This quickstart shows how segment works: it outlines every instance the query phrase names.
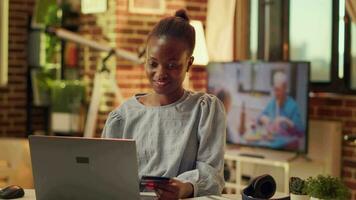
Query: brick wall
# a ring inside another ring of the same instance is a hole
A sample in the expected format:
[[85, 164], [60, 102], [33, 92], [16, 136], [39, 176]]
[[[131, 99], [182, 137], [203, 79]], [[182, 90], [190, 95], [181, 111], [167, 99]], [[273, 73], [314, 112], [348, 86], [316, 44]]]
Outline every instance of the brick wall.
[[27, 44], [28, 32], [27, 27], [29, 16], [32, 12], [33, 4], [34, 0], [10, 0], [9, 7], [9, 54], [8, 52], [9, 68], [8, 72], [9, 80], [7, 87], [0, 87], [0, 136], [26, 136], [26, 122], [27, 114], [26, 109], [27, 95], [26, 91], [27, 87], [27, 72], [28, 68], [27, 59]]
[[[319, 94], [315, 97], [311, 98], [309, 106], [310, 110], [309, 111], [310, 118], [314, 119], [337, 120], [343, 122], [343, 134], [348, 134], [356, 132], [356, 97], [352, 96], [328, 95]], [[356, 143], [344, 142], [342, 152], [342, 177], [345, 183], [352, 191], [352, 195], [354, 200], [356, 199]]]

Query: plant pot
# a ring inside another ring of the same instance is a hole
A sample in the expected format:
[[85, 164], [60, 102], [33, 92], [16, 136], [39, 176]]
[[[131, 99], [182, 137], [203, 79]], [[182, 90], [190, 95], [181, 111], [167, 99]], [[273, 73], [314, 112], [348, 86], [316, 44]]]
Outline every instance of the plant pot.
[[320, 199], [315, 197], [310, 197], [310, 200], [322, 200], [324, 199]]
[[311, 198], [307, 195], [298, 195], [290, 193], [290, 199], [293, 200], [308, 200]]

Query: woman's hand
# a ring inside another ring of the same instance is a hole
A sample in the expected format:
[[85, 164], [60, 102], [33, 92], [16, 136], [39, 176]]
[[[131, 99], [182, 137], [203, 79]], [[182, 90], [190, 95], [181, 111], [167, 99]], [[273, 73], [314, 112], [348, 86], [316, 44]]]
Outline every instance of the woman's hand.
[[176, 200], [181, 198], [185, 198], [192, 197], [194, 192], [193, 185], [190, 183], [184, 183], [180, 181], [175, 179], [171, 179], [168, 183], [164, 184], [164, 183], [156, 185], [155, 190], [159, 200]]
[[289, 119], [286, 117], [282, 116], [278, 116], [275, 120], [275, 121], [278, 125], [279, 127], [283, 125], [284, 123], [288, 128], [292, 128], [294, 127], [294, 123]]

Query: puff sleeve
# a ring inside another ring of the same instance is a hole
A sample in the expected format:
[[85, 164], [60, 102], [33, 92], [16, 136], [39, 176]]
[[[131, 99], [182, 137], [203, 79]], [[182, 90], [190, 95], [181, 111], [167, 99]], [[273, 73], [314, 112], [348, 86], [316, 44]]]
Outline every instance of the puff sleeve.
[[200, 113], [197, 133], [199, 142], [196, 163], [196, 168], [193, 170], [184, 172], [177, 177], [180, 180], [184, 182], [190, 182], [194, 188], [194, 196], [213, 195], [220, 195], [224, 186], [223, 170], [224, 162], [224, 151], [226, 132], [226, 118], [224, 108], [222, 102], [214, 96], [210, 95], [205, 95], [201, 97], [199, 102], [200, 106]]
[[106, 121], [101, 137], [104, 138], [122, 138], [122, 133], [124, 129], [124, 118], [120, 115], [118, 111], [111, 111]]

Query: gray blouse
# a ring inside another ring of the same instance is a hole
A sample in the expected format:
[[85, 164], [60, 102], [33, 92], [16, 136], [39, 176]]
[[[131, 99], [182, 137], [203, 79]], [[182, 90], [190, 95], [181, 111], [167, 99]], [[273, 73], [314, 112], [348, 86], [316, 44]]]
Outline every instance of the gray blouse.
[[173, 177], [184, 182], [190, 182], [194, 188], [194, 196], [198, 196], [214, 194], [217, 195], [221, 194], [224, 184], [223, 172], [224, 158], [224, 151], [226, 128], [226, 119], [223, 104], [215, 96], [204, 93], [197, 93], [185, 91], [183, 97], [177, 101], [171, 104], [163, 106], [145, 106], [138, 101], [139, 95], [134, 96], [125, 102], [117, 109], [110, 113], [105, 125], [102, 135], [103, 138], [113, 138], [134, 139], [136, 142], [138, 158], [139, 176], [145, 175]]

